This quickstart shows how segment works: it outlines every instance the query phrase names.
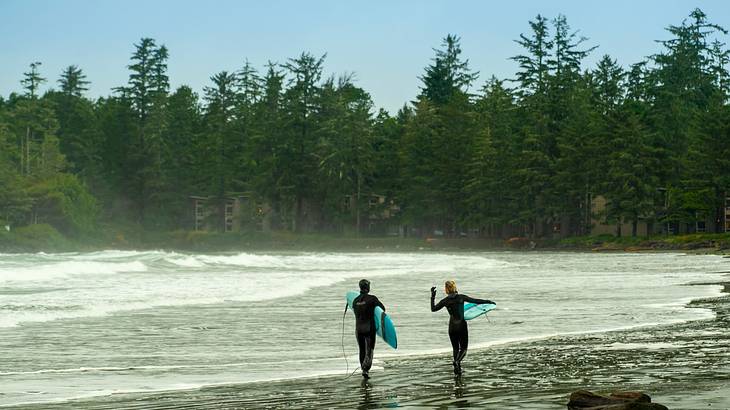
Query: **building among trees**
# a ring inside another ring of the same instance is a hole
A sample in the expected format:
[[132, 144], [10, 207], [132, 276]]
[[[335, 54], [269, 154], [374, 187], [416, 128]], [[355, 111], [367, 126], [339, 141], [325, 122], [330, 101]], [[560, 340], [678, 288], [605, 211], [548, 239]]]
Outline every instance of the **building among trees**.
[[249, 194], [230, 194], [223, 198], [195, 196], [190, 197], [192, 205], [192, 225], [188, 228], [197, 231], [239, 232], [245, 230], [270, 231], [270, 210], [267, 205], [257, 201]]

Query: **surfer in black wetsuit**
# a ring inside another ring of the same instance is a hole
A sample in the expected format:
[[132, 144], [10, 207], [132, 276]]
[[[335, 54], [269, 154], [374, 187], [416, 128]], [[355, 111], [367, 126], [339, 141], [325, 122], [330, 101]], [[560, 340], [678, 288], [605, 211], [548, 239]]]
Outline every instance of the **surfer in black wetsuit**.
[[385, 311], [384, 305], [374, 296], [369, 294], [370, 288], [370, 281], [363, 279], [359, 282], [360, 294], [353, 301], [353, 309], [356, 320], [356, 337], [359, 348], [359, 359], [363, 377], [367, 379], [371, 368], [376, 337], [376, 332], [374, 311], [376, 306], [380, 307]]
[[453, 358], [454, 374], [462, 374], [461, 363], [467, 353], [468, 343], [468, 329], [466, 321], [464, 318], [464, 302], [479, 304], [496, 304], [489, 300], [472, 298], [466, 295], [458, 294], [455, 282], [450, 280], [445, 282], [445, 293], [448, 295], [435, 305], [436, 287], [431, 287], [431, 311], [434, 312], [446, 307], [450, 315], [448, 331], [453, 350]]

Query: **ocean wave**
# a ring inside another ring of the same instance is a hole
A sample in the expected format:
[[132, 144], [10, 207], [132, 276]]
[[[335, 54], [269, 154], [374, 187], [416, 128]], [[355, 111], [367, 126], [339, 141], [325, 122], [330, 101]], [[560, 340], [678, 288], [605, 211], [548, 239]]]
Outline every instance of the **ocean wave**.
[[35, 265], [28, 264], [23, 266], [0, 267], [0, 283], [5, 282], [49, 281], [76, 275], [106, 275], [127, 272], [142, 272], [147, 271], [147, 267], [142, 261], [118, 262], [80, 261], [61, 261], [57, 262]]
[[229, 266], [247, 268], [258, 268], [304, 270], [321, 270], [324, 265], [335, 271], [340, 270], [362, 269], [367, 270], [373, 266], [388, 266], [392, 269], [400, 269], [408, 267], [414, 267], [447, 271], [453, 270], [456, 266], [477, 264], [485, 268], [495, 267], [518, 267], [524, 265], [479, 255], [460, 255], [452, 256], [445, 261], [442, 255], [407, 253], [392, 254], [382, 253], [313, 253], [291, 254], [268, 254], [248, 253], [226, 254], [201, 254], [193, 255], [170, 252], [160, 255], [166, 262], [185, 267], [220, 266]]

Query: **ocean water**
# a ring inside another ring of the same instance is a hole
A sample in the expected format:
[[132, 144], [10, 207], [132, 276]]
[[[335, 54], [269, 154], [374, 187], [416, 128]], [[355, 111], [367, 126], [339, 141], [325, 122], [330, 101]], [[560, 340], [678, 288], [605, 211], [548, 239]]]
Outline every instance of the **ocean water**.
[[[497, 301], [498, 309], [470, 323], [470, 347], [472, 351], [561, 335], [577, 335], [714, 318], [712, 310], [686, 305], [694, 299], [721, 295], [718, 285], [686, 285], [719, 281], [730, 269], [730, 260], [711, 255], [686, 255], [678, 253], [630, 254], [481, 252], [469, 253], [280, 253], [191, 254], [168, 252], [107, 251], [90, 253], [38, 254], [0, 254], [0, 405], [42, 404], [111, 394], [193, 389], [205, 386], [228, 385], [352, 372], [357, 366], [352, 312], [344, 313], [346, 291], [356, 289], [359, 278], [371, 279], [373, 293], [381, 299], [398, 328], [399, 348], [395, 351], [381, 342], [376, 347], [375, 377], [385, 361], [436, 355], [449, 351], [446, 311], [429, 312], [429, 287], [442, 288], [444, 279], [456, 279], [461, 293]], [[656, 342], [645, 349], [671, 348]], [[618, 344], [602, 348], [618, 350], [628, 347]]]

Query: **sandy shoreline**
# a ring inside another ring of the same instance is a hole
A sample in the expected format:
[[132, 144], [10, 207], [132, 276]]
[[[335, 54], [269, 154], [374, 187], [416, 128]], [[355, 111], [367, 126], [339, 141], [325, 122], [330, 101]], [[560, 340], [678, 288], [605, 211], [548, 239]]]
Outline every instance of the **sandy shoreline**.
[[97, 409], [140, 408], [150, 409], [195, 408], [324, 408], [361, 409], [398, 407], [413, 408], [498, 408], [563, 409], [571, 391], [582, 389], [604, 392], [619, 390], [641, 390], [651, 395], [654, 401], [675, 409], [730, 409], [730, 310], [729, 283], [723, 283], [725, 296], [696, 301], [689, 306], [712, 309], [716, 314], [715, 319], [613, 332], [555, 337], [551, 339], [497, 346], [470, 352], [465, 364], [465, 373], [461, 378], [452, 375], [448, 354], [425, 357], [386, 359], [382, 361], [383, 370], [373, 372], [371, 381], [363, 382], [358, 374], [347, 379], [343, 376], [332, 376], [152, 393], [120, 394], [62, 403], [13, 407], [20, 408], [68, 409], [74, 408]]

